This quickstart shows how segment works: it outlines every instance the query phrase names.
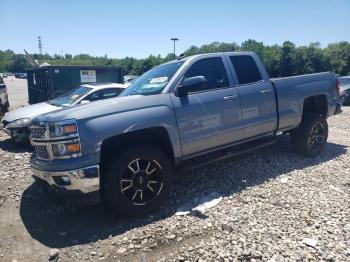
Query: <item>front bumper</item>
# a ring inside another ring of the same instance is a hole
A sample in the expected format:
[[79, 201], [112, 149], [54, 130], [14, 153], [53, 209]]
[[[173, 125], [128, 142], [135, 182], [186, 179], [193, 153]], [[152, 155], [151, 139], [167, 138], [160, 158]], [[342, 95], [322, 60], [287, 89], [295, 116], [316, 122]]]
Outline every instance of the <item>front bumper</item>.
[[86, 200], [84, 202], [89, 202], [86, 204], [96, 204], [101, 202], [100, 195], [100, 182], [99, 167], [100, 166], [96, 165], [74, 170], [53, 172], [45, 171], [37, 169], [38, 168], [31, 167], [34, 178], [45, 181], [51, 190], [60, 195], [67, 198], [73, 197], [72, 200], [77, 197], [80, 199], [76, 202], [82, 202], [81, 200]]
[[1, 130], [9, 136], [11, 136], [11, 131], [2, 126], [0, 126], [0, 130]]
[[11, 134], [10, 130], [6, 129], [4, 123], [2, 122], [0, 122], [0, 130], [1, 130], [7, 134], [7, 135], [11, 136]]
[[6, 128], [2, 123], [0, 126], [0, 130], [1, 130], [7, 134], [7, 135], [12, 137], [13, 138], [17, 141], [25, 141], [29, 139], [29, 131], [28, 127], [24, 127], [12, 128], [10, 129]]

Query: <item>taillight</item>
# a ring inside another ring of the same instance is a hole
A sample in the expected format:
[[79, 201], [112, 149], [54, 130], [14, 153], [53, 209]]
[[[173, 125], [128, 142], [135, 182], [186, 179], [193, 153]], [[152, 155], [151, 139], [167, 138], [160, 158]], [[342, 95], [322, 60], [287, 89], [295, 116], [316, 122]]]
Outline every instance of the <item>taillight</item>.
[[336, 92], [339, 97], [340, 95], [340, 82], [338, 78], [336, 80]]

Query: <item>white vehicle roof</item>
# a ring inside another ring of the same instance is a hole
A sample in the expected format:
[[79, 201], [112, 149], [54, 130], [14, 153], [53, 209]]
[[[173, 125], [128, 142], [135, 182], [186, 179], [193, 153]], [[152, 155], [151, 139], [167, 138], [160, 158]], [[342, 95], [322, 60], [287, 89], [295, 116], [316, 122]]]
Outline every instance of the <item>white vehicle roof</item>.
[[128, 85], [117, 83], [89, 83], [85, 84], [81, 84], [80, 86], [89, 87], [87, 88], [92, 88], [94, 92], [95, 91], [100, 89], [111, 88], [123, 88], [125, 89]]

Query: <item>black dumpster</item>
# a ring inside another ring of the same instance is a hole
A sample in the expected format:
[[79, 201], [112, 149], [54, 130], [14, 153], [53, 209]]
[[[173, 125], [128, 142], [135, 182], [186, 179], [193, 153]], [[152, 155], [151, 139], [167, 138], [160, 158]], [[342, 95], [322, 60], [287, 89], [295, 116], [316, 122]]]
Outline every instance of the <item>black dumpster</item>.
[[28, 91], [29, 99], [29, 104], [33, 104], [49, 100], [54, 98], [81, 84], [87, 83], [104, 82], [123, 83], [123, 74], [122, 69], [115, 67], [89, 66], [44, 66], [39, 68], [27, 70]]

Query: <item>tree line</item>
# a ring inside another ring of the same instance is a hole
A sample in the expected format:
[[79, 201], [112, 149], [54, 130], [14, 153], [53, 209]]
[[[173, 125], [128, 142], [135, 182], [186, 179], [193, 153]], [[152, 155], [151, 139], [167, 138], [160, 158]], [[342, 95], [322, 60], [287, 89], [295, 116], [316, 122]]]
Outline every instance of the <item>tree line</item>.
[[[326, 47], [322, 48], [318, 42], [309, 44], [308, 46], [297, 46], [293, 43], [289, 41], [285, 41], [282, 45], [265, 45], [261, 42], [249, 39], [240, 45], [233, 43], [225, 43], [215, 42], [198, 47], [193, 45], [184, 52], [185, 56], [203, 53], [238, 51], [252, 51], [258, 54], [270, 76], [271, 77], [280, 77], [320, 72], [325, 71], [332, 71], [339, 75], [350, 75], [350, 42], [344, 41], [330, 44]], [[62, 55], [36, 54], [31, 54], [40, 64], [45, 62], [54, 65], [83, 65], [106, 66], [117, 66], [122, 68], [125, 74], [140, 75], [155, 66], [173, 59], [173, 55], [171, 53], [164, 57], [151, 55], [143, 59], [138, 59], [131, 57], [126, 57], [122, 59], [109, 58], [108, 56], [97, 57], [86, 54], [73, 55], [69, 54]], [[11, 50], [0, 51], [0, 72], [24, 72], [26, 68], [31, 67], [26, 60], [23, 54], [17, 54]]]

